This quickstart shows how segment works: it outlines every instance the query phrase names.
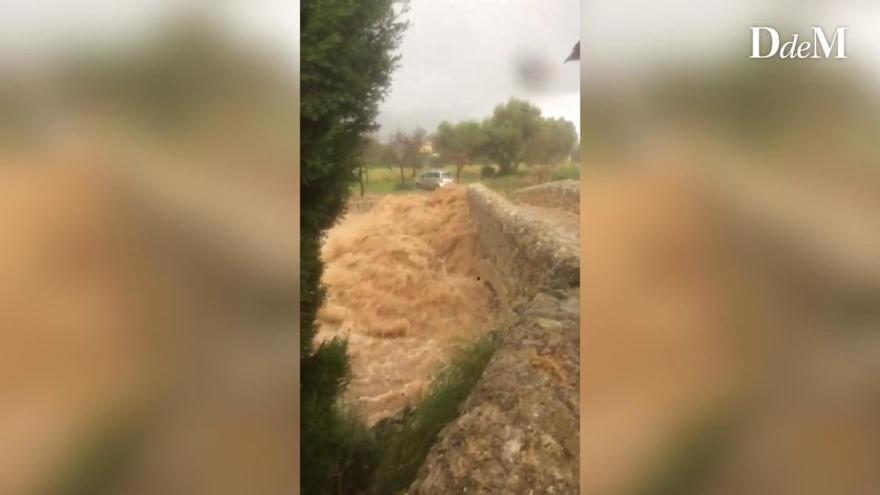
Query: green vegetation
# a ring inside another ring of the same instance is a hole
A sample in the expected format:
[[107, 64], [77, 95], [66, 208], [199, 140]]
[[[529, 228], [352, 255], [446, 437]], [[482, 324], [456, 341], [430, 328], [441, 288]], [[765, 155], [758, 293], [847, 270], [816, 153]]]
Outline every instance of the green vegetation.
[[520, 159], [529, 165], [536, 166], [557, 164], [569, 158], [575, 149], [578, 141], [578, 136], [574, 126], [571, 122], [561, 118], [555, 119], [549, 118], [541, 121], [540, 125], [525, 143]]
[[71, 451], [54, 475], [49, 478], [46, 489], [40, 492], [49, 495], [95, 495], [117, 493], [120, 489], [142, 451], [146, 429], [146, 414], [120, 414], [111, 417], [103, 418], [101, 423], [96, 424], [77, 440]]
[[421, 154], [421, 148], [426, 138], [426, 132], [423, 128], [418, 128], [410, 134], [399, 131], [394, 134], [389, 140], [382, 155], [387, 160], [399, 169], [401, 189], [405, 189], [406, 183], [405, 169], [407, 166], [411, 167], [410, 179], [414, 179], [418, 169], [423, 163], [424, 158]]
[[[460, 176], [457, 182], [462, 184], [481, 183], [487, 187], [501, 194], [506, 195], [518, 189], [550, 180], [580, 179], [580, 169], [579, 164], [569, 161], [548, 168], [531, 168], [521, 169], [507, 175], [497, 175], [490, 177], [481, 177], [480, 169], [484, 166], [478, 163], [463, 166], [460, 172]], [[368, 168], [365, 173], [364, 195], [377, 195], [418, 192], [425, 192], [420, 189], [415, 188], [410, 182], [401, 187], [397, 171], [386, 165], [377, 165]], [[456, 165], [436, 166], [436, 168], [456, 174]], [[358, 194], [360, 186], [356, 184], [352, 186], [353, 193]]]
[[536, 133], [542, 124], [541, 111], [530, 103], [513, 98], [505, 104], [496, 106], [492, 117], [484, 122], [483, 126], [487, 135], [485, 154], [492, 162], [499, 165], [499, 175], [506, 175], [516, 170], [517, 165], [524, 160], [524, 154], [526, 150], [526, 142]]
[[716, 409], [702, 412], [676, 434], [659, 454], [656, 462], [637, 481], [634, 487], [627, 492], [632, 495], [695, 495], [705, 492], [707, 483], [713, 479], [730, 456], [735, 438], [743, 418], [735, 411]]
[[467, 347], [435, 377], [427, 394], [416, 407], [401, 429], [381, 441], [381, 450], [370, 493], [374, 495], [386, 495], [395, 494], [405, 490], [411, 484], [424, 461], [439, 432], [450, 422], [457, 417], [459, 408], [481, 376], [495, 350], [495, 344], [491, 336], [486, 336]]
[[347, 384], [350, 373], [346, 341], [336, 340], [314, 347], [315, 315], [323, 300], [324, 290], [320, 282], [323, 268], [319, 256], [320, 235], [341, 215], [360, 166], [362, 136], [375, 129], [379, 103], [388, 91], [391, 74], [399, 61], [395, 51], [407, 26], [400, 18], [407, 5], [393, 0], [304, 0], [301, 4], [301, 169], [300, 349], [301, 355], [301, 492], [311, 495], [351, 493], [360, 490], [374, 447], [358, 422], [340, 408], [337, 399]]
[[528, 102], [512, 98], [508, 102], [496, 106], [492, 116], [478, 125], [471, 122], [464, 122], [454, 126], [444, 122], [440, 126], [436, 137], [440, 151], [447, 162], [459, 163], [463, 160], [469, 162], [479, 159], [498, 166], [498, 175], [504, 176], [516, 173], [521, 162], [531, 166], [552, 167], [570, 158], [578, 143], [578, 136], [573, 123], [560, 118], [556, 119], [543, 117], [540, 109]]
[[[420, 127], [410, 133], [396, 131], [384, 144], [374, 136], [363, 137], [359, 149], [359, 156], [363, 165], [357, 169], [360, 194], [381, 194], [408, 190], [406, 169], [410, 168], [409, 179], [413, 182], [420, 168], [442, 168], [453, 173], [457, 181], [463, 183], [474, 182], [465, 171], [476, 164], [493, 166], [492, 178], [497, 177], [498, 181], [486, 181], [489, 187], [497, 186], [506, 191], [517, 185], [529, 185], [547, 180], [563, 162], [578, 162], [578, 136], [573, 123], [564, 119], [544, 118], [539, 109], [530, 103], [512, 98], [506, 103], [496, 106], [493, 115], [481, 122], [471, 120], [457, 123], [442, 122], [433, 137]], [[398, 187], [387, 183], [387, 176], [377, 177], [373, 170], [384, 166], [398, 170]], [[519, 164], [529, 165], [536, 173], [520, 174]], [[572, 172], [562, 172], [563, 178], [580, 177]], [[432, 142], [433, 149], [424, 146]], [[525, 179], [536, 175], [536, 180]]]
[[439, 125], [435, 138], [435, 145], [439, 153], [446, 161], [455, 164], [455, 179], [460, 181], [463, 168], [474, 161], [482, 152], [487, 145], [488, 137], [480, 123], [473, 121], [466, 121], [454, 125], [444, 122]]
[[[555, 165], [570, 155], [577, 138], [572, 124], [541, 118], [540, 110], [529, 103], [513, 99], [495, 109], [494, 116], [481, 123], [464, 123], [441, 131], [439, 142], [444, 158], [427, 147], [428, 133], [420, 128], [410, 133], [397, 132], [385, 145], [369, 135], [375, 131], [378, 105], [388, 91], [391, 74], [399, 60], [394, 53], [408, 24], [400, 19], [408, 4], [394, 0], [303, 0], [301, 7], [301, 174], [301, 262], [300, 266], [301, 384], [301, 492], [310, 495], [368, 494], [385, 495], [401, 491], [411, 482], [442, 427], [456, 417], [458, 408], [478, 379], [495, 347], [488, 337], [468, 348], [436, 377], [428, 393], [401, 429], [378, 438], [352, 410], [338, 401], [351, 376], [346, 341], [337, 339], [314, 346], [315, 316], [326, 294], [320, 282], [323, 269], [319, 256], [320, 238], [342, 213], [350, 194], [360, 188], [360, 194], [411, 191], [418, 169], [450, 163], [462, 183], [480, 181], [504, 193], [542, 180], [541, 170], [517, 170], [518, 163]], [[481, 179], [477, 156], [498, 166], [499, 174]]]
[[[404, 490], [411, 484], [440, 431], [458, 416], [458, 410], [482, 374], [496, 348], [492, 336], [485, 336], [463, 347], [459, 352], [433, 379], [423, 399], [418, 403], [399, 428], [382, 431], [378, 428], [369, 429], [353, 408], [337, 403], [334, 415], [314, 416], [315, 402], [302, 405], [302, 417], [311, 417], [313, 422], [308, 431], [319, 435], [302, 436], [301, 446], [304, 452], [307, 448], [321, 463], [311, 463], [313, 467], [325, 470], [327, 484], [303, 493], [331, 493], [335, 495], [392, 495]], [[320, 355], [328, 361], [316, 366], [340, 369], [348, 366], [344, 346], [340, 346]], [[332, 383], [315, 384], [317, 390], [325, 391], [327, 397], [318, 401], [318, 411], [322, 410], [322, 402], [341, 391], [341, 387]], [[317, 373], [304, 369], [302, 373], [312, 377], [329, 377], [332, 373]], [[307, 445], [309, 441], [318, 442], [313, 446]]]
[[[307, 449], [320, 463], [312, 463], [313, 467], [325, 470], [327, 484], [303, 493], [331, 493], [335, 495], [391, 495], [403, 491], [411, 484], [440, 431], [457, 417], [459, 408], [481, 376], [496, 348], [492, 336], [486, 336], [463, 347], [459, 352], [433, 379], [424, 397], [406, 417], [402, 425], [389, 431], [368, 428], [353, 408], [338, 404], [334, 415], [313, 416], [315, 403], [302, 403], [302, 416], [313, 418], [309, 438], [303, 435], [301, 443], [303, 451]], [[338, 346], [320, 356], [329, 361], [316, 366], [341, 369], [348, 366], [344, 346]], [[322, 401], [340, 392], [341, 388], [333, 383], [316, 384], [316, 389], [324, 391], [327, 397], [318, 401], [317, 407], [320, 412]], [[304, 369], [302, 373], [312, 377], [329, 377], [332, 373], [317, 373]], [[307, 445], [309, 441], [318, 442], [313, 446]]]
[[570, 180], [580, 180], [580, 167], [578, 163], [570, 163], [566, 166], [561, 166], [554, 169], [551, 174], [551, 181]]

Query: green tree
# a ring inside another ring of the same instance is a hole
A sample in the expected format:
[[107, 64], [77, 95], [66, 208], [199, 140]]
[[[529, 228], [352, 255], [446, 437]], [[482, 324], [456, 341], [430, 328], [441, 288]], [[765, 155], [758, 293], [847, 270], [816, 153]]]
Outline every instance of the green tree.
[[400, 131], [395, 132], [389, 139], [387, 145], [387, 157], [393, 164], [397, 166], [400, 172], [400, 181], [401, 185], [406, 185], [405, 174], [405, 168], [408, 166], [412, 168], [411, 177], [415, 177], [417, 167], [420, 165], [420, 149], [424, 140], [425, 131], [420, 128], [410, 134]]
[[361, 160], [365, 166], [374, 167], [387, 164], [387, 158], [385, 146], [375, 134], [368, 134], [363, 137], [361, 155]]
[[454, 164], [456, 168], [456, 181], [460, 181], [461, 172], [464, 167], [472, 162], [483, 150], [487, 142], [487, 135], [482, 125], [475, 121], [466, 121], [453, 125], [445, 121], [439, 125], [435, 138], [435, 146], [443, 159]]
[[512, 97], [507, 103], [496, 106], [493, 116], [484, 122], [487, 140], [485, 148], [486, 156], [499, 165], [499, 174], [504, 175], [513, 172], [519, 163], [523, 161], [523, 154], [526, 144], [529, 140], [540, 127], [542, 122], [541, 111], [532, 104]]
[[405, 186], [405, 172], [406, 162], [409, 144], [409, 140], [406, 134], [401, 131], [397, 131], [389, 137], [386, 146], [386, 154], [387, 160], [398, 168], [400, 173], [400, 184]]
[[578, 136], [573, 123], [562, 118], [555, 119], [549, 118], [541, 121], [538, 128], [527, 141], [523, 150], [522, 161], [531, 165], [555, 165], [570, 157], [577, 144]]
[[414, 130], [410, 136], [410, 145], [409, 149], [408, 162], [411, 168], [411, 178], [415, 179], [418, 169], [423, 168], [426, 158], [421, 151], [423, 145], [427, 139], [427, 133], [425, 129], [419, 127]]
[[571, 162], [576, 164], [580, 164], [580, 159], [581, 153], [579, 141], [578, 141], [573, 148], [571, 152], [570, 158]]
[[362, 136], [361, 146], [359, 152], [360, 156], [358, 173], [360, 185], [360, 196], [364, 195], [365, 184], [369, 184], [369, 175], [370, 167], [382, 164], [386, 161], [386, 150], [384, 145], [378, 140], [377, 136], [370, 134]]
[[347, 383], [349, 372], [346, 341], [336, 340], [314, 347], [315, 315], [323, 300], [324, 290], [320, 282], [322, 266], [319, 256], [320, 239], [323, 231], [330, 227], [342, 212], [358, 169], [358, 150], [363, 134], [375, 130], [379, 103], [387, 93], [399, 57], [395, 52], [407, 25], [400, 17], [408, 5], [394, 0], [302, 0], [301, 5], [301, 247], [300, 283], [301, 419], [301, 491], [308, 494], [349, 493], [362, 488], [351, 484], [370, 457], [354, 442], [343, 412], [339, 410], [336, 399]]

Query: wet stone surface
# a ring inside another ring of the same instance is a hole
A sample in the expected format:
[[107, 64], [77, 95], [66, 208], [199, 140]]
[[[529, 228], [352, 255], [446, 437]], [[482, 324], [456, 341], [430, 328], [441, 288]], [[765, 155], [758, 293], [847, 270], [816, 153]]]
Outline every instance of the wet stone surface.
[[509, 325], [498, 330], [499, 347], [480, 380], [462, 407], [462, 415], [440, 433], [438, 440], [409, 490], [410, 495], [446, 494], [451, 493], [578, 494], [579, 452], [579, 419], [578, 288], [539, 293], [513, 308], [514, 315]]
[[545, 183], [521, 189], [513, 193], [512, 199], [518, 203], [527, 204], [539, 207], [550, 208], [566, 211], [571, 214], [578, 215], [580, 208], [580, 181], [574, 180], [563, 180], [553, 182]]
[[479, 184], [472, 184], [467, 191], [471, 214], [477, 228], [478, 237], [484, 252], [496, 269], [504, 275], [507, 294], [512, 298], [533, 293], [536, 287], [546, 286], [556, 289], [563, 289], [578, 286], [580, 261], [579, 250], [579, 222], [577, 216], [564, 211], [530, 206], [517, 206], [496, 193]]

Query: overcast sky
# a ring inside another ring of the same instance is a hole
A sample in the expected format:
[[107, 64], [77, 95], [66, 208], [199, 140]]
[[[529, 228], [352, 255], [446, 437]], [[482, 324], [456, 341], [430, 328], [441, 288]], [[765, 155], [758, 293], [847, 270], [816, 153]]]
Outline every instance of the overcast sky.
[[380, 107], [380, 135], [385, 136], [399, 130], [407, 131], [420, 126], [432, 133], [442, 120], [456, 121], [488, 117], [496, 105], [514, 97], [525, 99], [539, 106], [545, 115], [566, 118], [579, 127], [579, 67], [576, 63], [562, 64], [580, 37], [580, 0], [413, 0], [407, 17], [412, 23], [404, 36], [401, 47], [401, 65], [394, 74], [392, 90]]
[[792, 31], [808, 34], [811, 26], [822, 26], [831, 36], [835, 27], [849, 26], [846, 42], [849, 58], [846, 64], [866, 67], [870, 73], [880, 77], [880, 5], [877, 0], [699, 0], [663, 0], [658, 2], [642, 0], [604, 0], [586, 2], [581, 15], [584, 45], [584, 64], [588, 69], [583, 80], [587, 87], [597, 79], [607, 78], [625, 84], [630, 80], [638, 80], [645, 71], [679, 66], [718, 65], [757, 63], [748, 61], [751, 45], [750, 26], [773, 26], [780, 30], [783, 42], [790, 40]]
[[[880, 3], [875, 0], [705, 0], [697, 3], [692, 0], [610, 0], [586, 2], [582, 13], [579, 0], [413, 0], [407, 17], [412, 22], [401, 43], [401, 67], [395, 72], [390, 93], [380, 108], [381, 135], [421, 126], [432, 132], [442, 120], [482, 119], [489, 116], [494, 106], [513, 97], [524, 98], [538, 105], [546, 115], [564, 117], [579, 127], [579, 65], [562, 63], [581, 34], [583, 22], [586, 85], [601, 74], [623, 74], [623, 78], [637, 79], [639, 69], [655, 64], [668, 65], [679, 59], [691, 64], [731, 56], [723, 47], [732, 43], [747, 47], [750, 25], [789, 25], [805, 28], [814, 24], [850, 26], [847, 42], [853, 63], [867, 65], [880, 81]], [[292, 60], [297, 60], [299, 37], [298, 0], [32, 0], [0, 2], [0, 67], [9, 57], [31, 59], [81, 40], [97, 38], [112, 44], [136, 37], [168, 10], [195, 4], [208, 5], [247, 37], [266, 42]]]
[[0, 61], [31, 61], [54, 55], [80, 43], [112, 46], [128, 43], [146, 34], [170, 14], [190, 9], [198, 9], [216, 16], [245, 41], [253, 41], [290, 59], [299, 58], [299, 2], [286, 0], [141, 0], [134, 1], [118, 0], [42, 0], [14, 1], [0, 2]]

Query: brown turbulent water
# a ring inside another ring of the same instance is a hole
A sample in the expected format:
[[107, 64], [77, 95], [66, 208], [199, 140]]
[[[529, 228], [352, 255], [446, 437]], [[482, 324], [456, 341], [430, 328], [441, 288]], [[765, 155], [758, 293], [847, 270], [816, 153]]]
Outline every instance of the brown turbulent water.
[[429, 193], [385, 197], [369, 212], [349, 215], [328, 232], [321, 254], [326, 264], [323, 280], [327, 288], [327, 298], [318, 316], [319, 330], [318, 341], [338, 336], [348, 337], [352, 359], [352, 380], [347, 393], [370, 424], [401, 409], [418, 398], [431, 375], [441, 367], [455, 347], [486, 331], [491, 325], [496, 304], [493, 293], [479, 276], [481, 254], [463, 188], [455, 187]]

